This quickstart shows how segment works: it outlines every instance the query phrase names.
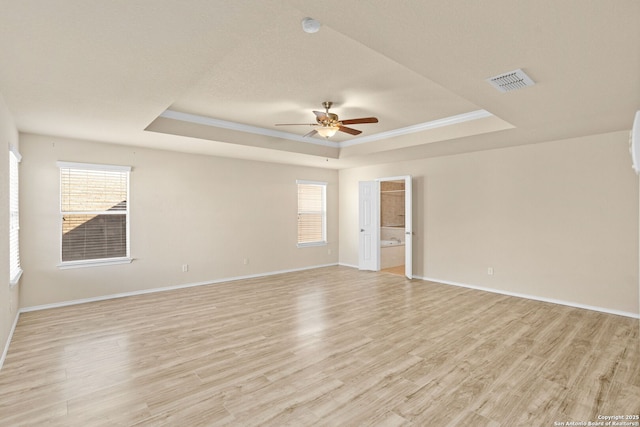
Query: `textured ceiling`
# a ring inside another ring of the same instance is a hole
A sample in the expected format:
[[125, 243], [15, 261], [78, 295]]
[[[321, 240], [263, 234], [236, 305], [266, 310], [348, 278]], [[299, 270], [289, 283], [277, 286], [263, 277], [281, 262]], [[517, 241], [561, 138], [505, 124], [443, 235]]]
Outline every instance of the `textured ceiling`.
[[[378, 0], [344, 2], [335, 0], [175, 1], [0, 0], [0, 90], [20, 131], [206, 154], [336, 168], [513, 146], [629, 128], [640, 103], [640, 3], [636, 0], [543, 0], [532, 2], [505, 0], [472, 1]], [[311, 129], [306, 126], [273, 126], [277, 123], [312, 123], [323, 101], [334, 101], [333, 111], [342, 119], [377, 116], [380, 123], [351, 126], [364, 132], [358, 137], [340, 133], [328, 141], [300, 137]], [[525, 69], [537, 85], [510, 93], [499, 93], [486, 82], [486, 78], [519, 68]], [[319, 32], [310, 35], [302, 31], [301, 20], [309, 15], [323, 23]], [[474, 120], [440, 126], [429, 125], [476, 112], [487, 113]]]

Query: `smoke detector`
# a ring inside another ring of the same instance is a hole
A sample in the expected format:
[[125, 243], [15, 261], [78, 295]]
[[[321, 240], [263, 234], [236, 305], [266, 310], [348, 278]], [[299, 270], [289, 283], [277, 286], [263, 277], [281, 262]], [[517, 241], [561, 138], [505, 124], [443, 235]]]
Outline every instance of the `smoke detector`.
[[508, 92], [535, 85], [535, 82], [531, 78], [520, 69], [519, 69], [486, 79], [491, 85], [501, 92]]
[[302, 20], [301, 24], [302, 24], [303, 31], [307, 33], [314, 33], [318, 32], [321, 26], [320, 22], [312, 18], [308, 17], [307, 17]]

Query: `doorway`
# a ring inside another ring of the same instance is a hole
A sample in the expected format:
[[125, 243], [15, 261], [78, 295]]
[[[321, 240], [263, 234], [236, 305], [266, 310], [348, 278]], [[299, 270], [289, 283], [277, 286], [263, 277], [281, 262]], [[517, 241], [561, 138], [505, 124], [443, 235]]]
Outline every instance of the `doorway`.
[[412, 193], [411, 176], [398, 176], [378, 179], [374, 181], [359, 182], [359, 223], [360, 227], [359, 248], [359, 269], [377, 271], [382, 270], [404, 275], [408, 278], [412, 278]]
[[404, 275], [405, 267], [405, 196], [405, 180], [380, 180], [380, 269], [390, 273]]

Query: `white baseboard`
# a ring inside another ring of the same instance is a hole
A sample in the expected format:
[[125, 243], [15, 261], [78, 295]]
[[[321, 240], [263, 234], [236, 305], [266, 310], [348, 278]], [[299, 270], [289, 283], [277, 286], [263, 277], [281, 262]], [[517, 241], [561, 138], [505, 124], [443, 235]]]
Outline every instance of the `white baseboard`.
[[354, 265], [343, 263], [338, 263], [338, 265], [351, 268], [358, 269], [359, 267], [360, 266]]
[[14, 321], [11, 328], [5, 344], [4, 349], [0, 358], [0, 368], [1, 370], [8, 352], [11, 341], [19, 319], [20, 314], [20, 310], [16, 314]]
[[[151, 293], [168, 291], [186, 288], [254, 278], [314, 269], [338, 265], [357, 269], [358, 266], [342, 263], [331, 263], [294, 269], [290, 269], [225, 278], [213, 280], [175, 285], [166, 287], [146, 289], [142, 290], [67, 301], [42, 305], [21, 308], [17, 314], [0, 361], [0, 369], [6, 355], [13, 332], [17, 324], [18, 318], [20, 313], [42, 310], [86, 303], [107, 300]], [[581, 304], [573, 302], [542, 297], [533, 295], [518, 293], [472, 285], [434, 278], [414, 276], [415, 279], [434, 282], [511, 296], [568, 306], [611, 314], [640, 319], [640, 314]]]
[[95, 297], [66, 301], [55, 303], [21, 308], [19, 312], [22, 313], [62, 307], [86, 303], [146, 294], [160, 292], [182, 289], [191, 287], [208, 285], [234, 281], [270, 276], [280, 274], [302, 271], [338, 265], [337, 263], [328, 264], [292, 269], [283, 270], [240, 276], [197, 282], [183, 284], [157, 288], [153, 288], [135, 291], [106, 295]]
[[600, 307], [588, 305], [567, 301], [519, 293], [484, 287], [466, 284], [433, 278], [414, 276], [417, 279], [450, 285], [468, 288], [488, 292], [521, 298], [557, 304], [571, 307], [584, 309], [633, 318], [640, 319], [640, 313], [634, 313]]

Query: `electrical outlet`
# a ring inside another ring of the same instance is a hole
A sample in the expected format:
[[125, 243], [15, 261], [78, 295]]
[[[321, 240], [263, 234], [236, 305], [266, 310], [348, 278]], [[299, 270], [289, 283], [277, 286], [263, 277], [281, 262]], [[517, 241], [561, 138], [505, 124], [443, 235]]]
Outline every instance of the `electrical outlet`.
[[182, 267], [182, 272], [188, 272], [189, 270], [189, 265], [187, 264], [183, 264]]
[[243, 264], [246, 265], [250, 264], [249, 263], [249, 259], [248, 258], [244, 258], [243, 260]]
[[489, 275], [493, 275], [494, 274], [494, 270], [493, 267], [489, 267], [487, 270], [487, 274]]
[[332, 251], [329, 247], [328, 251], [328, 255], [331, 255], [332, 253]]

